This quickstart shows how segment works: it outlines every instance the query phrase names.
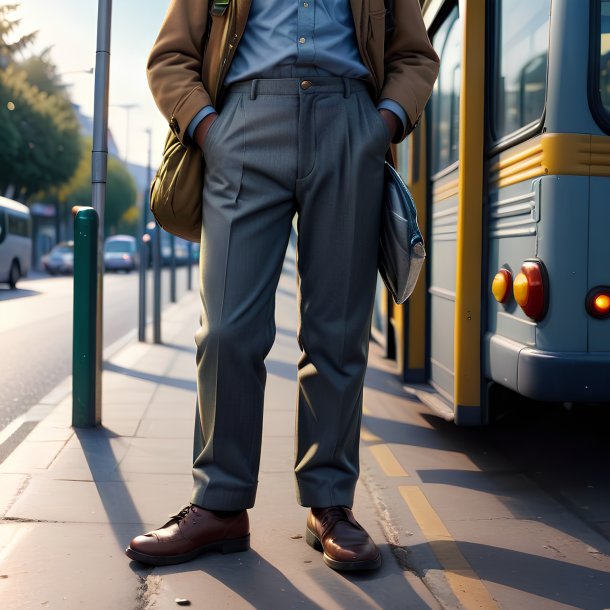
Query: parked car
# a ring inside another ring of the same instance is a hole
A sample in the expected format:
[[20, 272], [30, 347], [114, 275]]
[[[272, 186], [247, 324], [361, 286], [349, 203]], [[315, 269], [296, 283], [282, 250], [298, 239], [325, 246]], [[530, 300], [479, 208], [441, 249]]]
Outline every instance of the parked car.
[[46, 271], [52, 275], [59, 274], [72, 274], [74, 267], [74, 241], [66, 241], [59, 243], [52, 248], [50, 252], [42, 257], [41, 261]]
[[116, 235], [106, 239], [104, 245], [104, 265], [106, 270], [111, 271], [117, 271], [121, 270], [129, 272], [137, 268], [139, 261], [137, 242], [134, 237], [127, 235]]
[[[189, 261], [188, 248], [188, 242], [178, 237], [174, 237], [175, 249], [175, 262], [176, 266], [183, 266], [187, 265]], [[161, 254], [162, 266], [171, 266], [171, 237], [169, 237], [165, 240], [162, 239]]]
[[[174, 237], [176, 266], [185, 266], [189, 264], [189, 241], [176, 236]], [[171, 266], [171, 240], [172, 236], [167, 232], [161, 229], [160, 236], [160, 257], [162, 266]], [[153, 221], [147, 225], [146, 232], [150, 239], [149, 246], [149, 266], [152, 265], [154, 237], [154, 229], [155, 225]], [[197, 264], [199, 259], [199, 244], [193, 243], [191, 261]]]

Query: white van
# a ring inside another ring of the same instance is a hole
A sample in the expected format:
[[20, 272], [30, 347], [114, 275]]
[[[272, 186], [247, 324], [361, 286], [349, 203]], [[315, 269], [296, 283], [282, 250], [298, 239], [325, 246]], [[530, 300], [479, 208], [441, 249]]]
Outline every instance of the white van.
[[0, 283], [8, 283], [13, 290], [19, 278], [26, 276], [30, 269], [32, 252], [32, 245], [31, 230], [32, 224], [30, 211], [27, 206], [0, 196]]

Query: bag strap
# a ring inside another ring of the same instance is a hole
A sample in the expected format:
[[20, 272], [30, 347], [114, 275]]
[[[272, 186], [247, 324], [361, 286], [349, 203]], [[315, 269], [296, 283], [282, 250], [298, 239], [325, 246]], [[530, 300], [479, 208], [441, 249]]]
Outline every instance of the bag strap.
[[390, 147], [386, 153], [385, 160], [389, 165], [395, 169], [396, 169], [392, 151], [392, 147], [390, 145]]
[[223, 16], [225, 13], [230, 3], [230, 0], [213, 0], [211, 8], [209, 13], [213, 16]]
[[207, 50], [207, 46], [210, 39], [211, 32], [213, 19], [211, 18], [214, 16], [223, 16], [225, 13], [229, 5], [231, 0], [213, 0], [209, 9], [203, 48], [203, 52], [202, 57], [205, 57], [205, 53]]

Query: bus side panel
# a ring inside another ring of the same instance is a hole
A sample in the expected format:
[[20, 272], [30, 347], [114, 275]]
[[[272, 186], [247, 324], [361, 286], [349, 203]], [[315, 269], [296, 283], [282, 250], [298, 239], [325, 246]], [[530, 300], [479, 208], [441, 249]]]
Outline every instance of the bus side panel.
[[[610, 206], [608, 200], [608, 194], [610, 190], [610, 178], [592, 177], [590, 182], [589, 246], [588, 255], [589, 264], [588, 289], [600, 286], [610, 286], [610, 249], [608, 245], [610, 234]], [[588, 346], [590, 352], [610, 352], [610, 318], [599, 320], [588, 317]]]
[[442, 185], [434, 184], [432, 205], [430, 212], [430, 281], [429, 285], [430, 303], [430, 383], [448, 400], [453, 403], [454, 389], [454, 335], [456, 268], [455, 262], [456, 254], [457, 220], [457, 169], [448, 176], [442, 179]]
[[22, 278], [24, 277], [29, 273], [31, 265], [32, 251], [32, 243], [31, 238], [23, 237], [20, 236], [16, 238], [19, 243], [18, 248], [20, 269]]
[[10, 241], [7, 232], [8, 230], [6, 213], [0, 208], [0, 283], [4, 283], [8, 281], [10, 268], [12, 259], [9, 256], [11, 247], [9, 241]]
[[490, 293], [494, 276], [502, 268], [508, 269], [514, 278], [519, 272], [523, 259], [535, 256], [537, 244], [537, 221], [539, 217], [539, 191], [536, 187], [536, 182], [528, 180], [499, 188], [494, 184], [490, 184], [487, 234], [489, 263], [486, 283], [484, 289], [488, 295], [487, 329], [483, 343], [483, 359], [486, 377], [516, 391], [517, 387], [518, 352], [517, 345], [535, 345], [535, 325], [520, 309], [512, 296], [512, 290], [504, 304], [497, 302]]
[[537, 256], [541, 259], [547, 269], [549, 278], [548, 297], [548, 313], [536, 326], [536, 349], [556, 352], [569, 351], [587, 351], [587, 316], [583, 304], [588, 290], [587, 285], [589, 215], [588, 211], [589, 191], [589, 178], [585, 176], [548, 176], [541, 179], [541, 219], [539, 228]]

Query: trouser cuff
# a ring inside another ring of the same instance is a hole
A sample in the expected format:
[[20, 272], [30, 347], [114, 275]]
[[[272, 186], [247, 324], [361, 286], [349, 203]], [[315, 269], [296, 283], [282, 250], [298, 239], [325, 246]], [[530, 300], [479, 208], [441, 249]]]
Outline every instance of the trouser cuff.
[[220, 490], [212, 490], [208, 489], [200, 490], [194, 489], [190, 501], [191, 503], [208, 510], [217, 511], [239, 511], [252, 508], [254, 506], [256, 494], [256, 488], [249, 493]]
[[300, 505], [306, 507], [311, 507], [322, 508], [334, 506], [344, 506], [351, 509], [354, 501], [355, 483], [351, 489], [340, 489], [334, 488], [329, 485], [317, 486], [311, 486], [297, 482], [297, 500]]

